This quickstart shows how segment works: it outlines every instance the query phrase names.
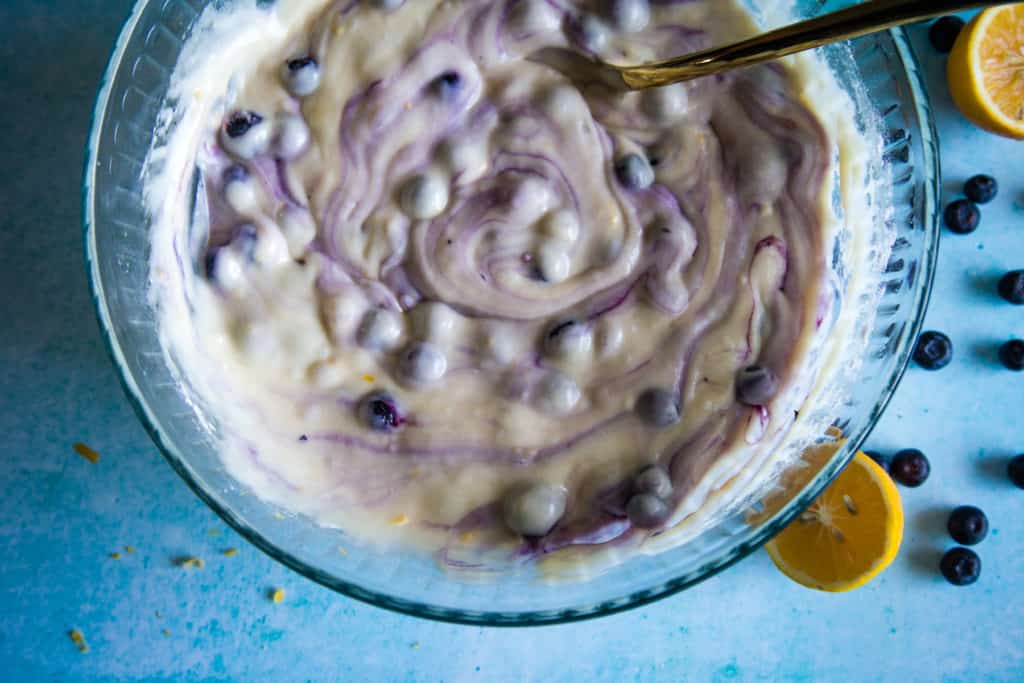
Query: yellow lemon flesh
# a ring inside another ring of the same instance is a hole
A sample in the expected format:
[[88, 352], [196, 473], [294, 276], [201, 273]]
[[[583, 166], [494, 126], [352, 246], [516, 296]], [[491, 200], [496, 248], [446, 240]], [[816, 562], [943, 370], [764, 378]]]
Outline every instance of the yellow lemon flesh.
[[864, 585], [884, 570], [897, 555], [903, 535], [903, 513], [898, 490], [886, 472], [865, 454], [859, 451], [846, 468], [814, 503], [765, 547], [776, 565], [786, 576], [807, 587], [830, 592], [848, 591]]
[[953, 100], [966, 118], [979, 127], [997, 134], [1018, 139], [1024, 139], [1024, 2], [985, 10], [977, 15], [961, 32], [949, 57], [947, 68], [947, 77]]

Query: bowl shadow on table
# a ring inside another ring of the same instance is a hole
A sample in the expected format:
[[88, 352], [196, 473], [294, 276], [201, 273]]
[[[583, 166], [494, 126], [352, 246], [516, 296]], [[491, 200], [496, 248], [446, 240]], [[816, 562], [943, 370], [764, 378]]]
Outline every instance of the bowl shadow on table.
[[939, 563], [948, 541], [948, 535], [946, 527], [949, 516], [953, 508], [949, 506], [937, 506], [919, 513], [913, 519], [913, 527], [905, 530], [904, 547], [911, 541], [913, 545], [907, 551], [907, 561], [914, 572], [933, 578], [938, 571]]
[[[6, 132], [4, 156], [12, 161], [0, 170], [0, 185], [6, 189], [0, 203], [5, 220], [0, 239], [0, 290], [9, 293], [4, 302], [5, 332], [0, 339], [0, 353], [18, 361], [12, 377], [30, 373], [33, 364], [48, 367], [47, 377], [72, 372], [76, 383], [116, 385], [116, 377], [101, 340], [84, 265], [81, 208], [83, 159], [95, 97], [122, 15], [98, 6], [82, 12], [85, 26], [50, 20], [57, 10], [43, 7], [30, 9], [21, 30], [8, 35], [10, 49], [31, 52], [32, 59], [8, 60], [4, 78], [5, 104], [0, 113], [0, 124]], [[54, 93], [59, 93], [60, 106], [53, 106]]]

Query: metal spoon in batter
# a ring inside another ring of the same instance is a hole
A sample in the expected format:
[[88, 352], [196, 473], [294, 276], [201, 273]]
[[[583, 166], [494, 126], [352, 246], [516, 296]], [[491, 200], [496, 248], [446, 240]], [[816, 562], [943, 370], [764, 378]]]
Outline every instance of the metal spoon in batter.
[[567, 48], [547, 47], [534, 52], [528, 59], [550, 66], [578, 82], [597, 82], [616, 90], [637, 90], [667, 85], [769, 61], [795, 53], [855, 38], [894, 27], [968, 9], [1013, 4], [1012, 0], [871, 0], [845, 9], [784, 27], [735, 43], [655, 63], [634, 66], [609, 64]]

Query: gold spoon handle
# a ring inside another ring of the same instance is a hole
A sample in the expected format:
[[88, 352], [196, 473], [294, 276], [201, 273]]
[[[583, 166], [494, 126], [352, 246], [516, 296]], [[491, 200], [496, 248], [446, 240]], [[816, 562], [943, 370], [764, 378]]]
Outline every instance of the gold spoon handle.
[[626, 67], [617, 67], [628, 87], [638, 89], [660, 86], [708, 75], [730, 69], [762, 63], [795, 53], [851, 39], [889, 28], [963, 10], [1007, 4], [1012, 4], [1014, 0], [979, 1], [949, 0], [871, 0], [848, 8], [774, 30], [740, 42], [656, 63]]

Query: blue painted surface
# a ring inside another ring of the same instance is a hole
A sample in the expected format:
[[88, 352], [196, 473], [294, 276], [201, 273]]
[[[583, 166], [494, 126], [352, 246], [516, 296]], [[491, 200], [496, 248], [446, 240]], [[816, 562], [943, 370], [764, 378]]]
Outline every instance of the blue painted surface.
[[[1024, 268], [1024, 144], [1004, 141], [970, 128], [953, 110], [942, 80], [943, 60], [928, 47], [922, 29], [913, 30], [938, 109], [948, 196], [974, 171], [993, 172], [1003, 183], [1003, 196], [984, 210], [983, 227], [973, 236], [944, 235], [939, 275], [928, 326], [949, 332], [958, 349], [954, 365], [936, 374], [911, 370], [870, 443], [882, 451], [919, 446], [933, 459], [933, 478], [919, 490], [904, 490], [907, 530], [903, 551], [892, 568], [870, 586], [848, 595], [826, 595], [804, 589], [780, 577], [762, 551], [696, 588], [647, 608], [597, 621], [535, 630], [499, 630], [442, 625], [403, 617], [348, 600], [295, 575], [244, 544], [189, 492], [159, 455], [130, 411], [103, 350], [88, 299], [79, 235], [79, 187], [83, 148], [95, 87], [129, 0], [7, 1], [0, 6], [0, 430], [0, 680], [349, 680], [470, 681], [682, 680], [745, 681], [1024, 680], [1024, 492], [1011, 488], [1004, 475], [1006, 457], [1024, 450], [1024, 377], [999, 369], [993, 349], [1010, 335], [1024, 336], [1024, 310], [1004, 304], [993, 294], [995, 278], [1009, 268]], [[978, 547], [985, 567], [979, 584], [959, 589], [946, 585], [935, 570], [939, 555], [950, 543], [942, 531], [949, 508], [964, 503], [978, 504], [991, 515], [993, 534]], [[193, 554], [206, 558], [206, 568], [187, 572], [173, 565], [174, 559]], [[92, 652], [80, 655], [66, 635], [71, 627], [83, 630]], [[71, 451], [82, 440], [103, 454], [93, 465]], [[272, 604], [267, 591], [279, 587], [288, 591], [283, 605]], [[225, 558], [220, 551], [238, 546], [239, 554]]]

